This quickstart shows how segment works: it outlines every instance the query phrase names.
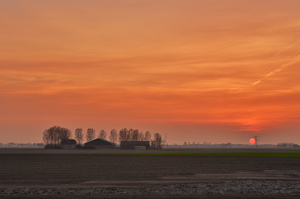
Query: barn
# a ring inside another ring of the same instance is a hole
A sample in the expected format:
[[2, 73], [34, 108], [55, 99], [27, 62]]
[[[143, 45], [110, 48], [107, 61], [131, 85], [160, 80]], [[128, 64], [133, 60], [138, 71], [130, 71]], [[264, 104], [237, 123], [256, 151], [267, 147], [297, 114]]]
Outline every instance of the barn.
[[62, 140], [61, 143], [62, 148], [67, 149], [69, 149], [76, 148], [76, 144], [77, 144], [76, 140], [72, 139], [64, 139], [66, 140]]
[[97, 149], [113, 149], [115, 148], [115, 144], [106, 140], [100, 138], [96, 138], [98, 139], [95, 139], [91, 141], [85, 143], [84, 146], [92, 146], [96, 148]]
[[121, 149], [149, 149], [150, 145], [150, 141], [121, 141], [120, 146]]

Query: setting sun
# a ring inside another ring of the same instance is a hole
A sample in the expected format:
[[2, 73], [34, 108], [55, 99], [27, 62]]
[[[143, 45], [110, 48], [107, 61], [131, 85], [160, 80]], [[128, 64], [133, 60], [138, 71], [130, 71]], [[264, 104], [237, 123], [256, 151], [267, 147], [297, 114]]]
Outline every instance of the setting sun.
[[250, 144], [255, 144], [256, 140], [255, 142], [255, 139], [251, 138], [249, 141]]

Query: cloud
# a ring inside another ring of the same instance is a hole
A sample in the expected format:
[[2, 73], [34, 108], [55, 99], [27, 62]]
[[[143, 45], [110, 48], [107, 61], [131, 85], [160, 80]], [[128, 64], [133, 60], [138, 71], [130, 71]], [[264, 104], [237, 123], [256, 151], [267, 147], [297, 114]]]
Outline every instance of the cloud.
[[287, 50], [299, 42], [300, 42], [300, 40], [297, 41], [291, 45], [282, 50], [278, 52], [274, 55], [273, 56], [273, 57], [278, 55]]
[[[285, 68], [298, 62], [300, 57], [300, 55], [296, 56], [295, 58], [288, 62], [281, 65], [275, 69], [263, 76], [263, 78], [267, 78], [275, 74], [276, 73], [280, 72], [285, 69]], [[262, 79], [261, 79], [257, 81], [252, 84], [254, 86], [261, 82]]]
[[260, 80], [257, 81], [252, 84], [253, 86], [258, 84], [262, 81]]
[[272, 71], [266, 74], [265, 77], [269, 77], [273, 75], [278, 72], [280, 72], [287, 67], [293, 64], [294, 64], [299, 61], [299, 59], [300, 55], [299, 54], [296, 58], [287, 63], [283, 64], [279, 67]]

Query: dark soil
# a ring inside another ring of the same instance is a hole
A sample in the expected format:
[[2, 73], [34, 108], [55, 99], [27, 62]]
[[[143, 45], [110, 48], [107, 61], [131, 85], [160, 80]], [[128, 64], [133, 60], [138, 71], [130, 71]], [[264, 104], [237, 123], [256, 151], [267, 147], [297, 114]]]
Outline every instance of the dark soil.
[[[274, 157], [212, 157], [190, 156], [152, 156], [104, 155], [50, 155], [35, 154], [9, 155], [2, 154], [0, 160], [0, 198], [16, 198], [20, 196], [27, 198], [65, 198], [60, 195], [68, 195], [68, 198], [104, 198], [146, 198], [195, 198], [299, 198], [300, 192], [300, 158]], [[214, 185], [222, 187], [227, 186], [241, 186], [242, 191], [229, 190], [220, 195], [215, 188], [211, 189]], [[272, 195], [267, 189], [273, 186], [283, 187], [286, 183], [291, 183], [284, 190]], [[251, 189], [261, 182], [261, 186], [266, 187], [266, 191], [251, 194]], [[199, 188], [209, 190], [206, 192], [199, 192]], [[95, 191], [85, 192], [91, 189]], [[299, 188], [299, 196], [297, 191]]]

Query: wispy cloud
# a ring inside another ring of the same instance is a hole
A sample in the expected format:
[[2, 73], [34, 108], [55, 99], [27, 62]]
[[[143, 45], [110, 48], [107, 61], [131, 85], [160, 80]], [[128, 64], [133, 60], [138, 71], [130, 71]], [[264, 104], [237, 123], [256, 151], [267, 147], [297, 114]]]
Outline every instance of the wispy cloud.
[[253, 86], [260, 83], [262, 81], [260, 80], [257, 81], [252, 84]]
[[[291, 58], [293, 59], [289, 61], [280, 65], [281, 66], [277, 67], [266, 74], [260, 79], [256, 81], [252, 84], [254, 86], [260, 83], [261, 83], [263, 78], [267, 78], [275, 74], [276, 73], [280, 72], [285, 69], [285, 68], [298, 62], [300, 57], [300, 54], [298, 54], [295, 58]], [[300, 42], [300, 40], [298, 40], [298, 41], [294, 43], [286, 48], [280, 51], [273, 56], [271, 57], [273, 57], [280, 54], [281, 53], [287, 50], [299, 42]]]
[[289, 49], [290, 48], [300, 42], [300, 40], [297, 41], [284, 49], [278, 52], [271, 57], [274, 57]]

